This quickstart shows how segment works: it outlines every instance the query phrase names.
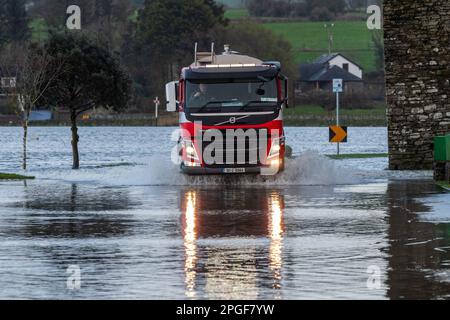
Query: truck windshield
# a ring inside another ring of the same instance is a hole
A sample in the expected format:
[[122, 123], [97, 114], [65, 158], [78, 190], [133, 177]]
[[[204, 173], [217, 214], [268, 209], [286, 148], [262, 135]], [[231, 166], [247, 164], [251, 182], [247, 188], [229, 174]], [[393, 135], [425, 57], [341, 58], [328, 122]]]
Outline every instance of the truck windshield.
[[261, 106], [276, 107], [278, 102], [278, 96], [277, 83], [275, 79], [268, 79], [260, 77], [262, 79], [246, 80], [235, 79], [231, 82], [194, 81], [190, 80], [186, 82], [186, 105], [188, 109], [200, 110], [206, 110], [208, 111], [227, 108], [248, 108]]

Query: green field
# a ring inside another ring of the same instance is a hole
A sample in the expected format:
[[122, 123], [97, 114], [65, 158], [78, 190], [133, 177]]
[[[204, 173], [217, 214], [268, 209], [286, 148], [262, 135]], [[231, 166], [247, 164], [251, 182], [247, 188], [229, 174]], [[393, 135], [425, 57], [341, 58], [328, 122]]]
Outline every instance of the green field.
[[243, 8], [244, 9], [236, 8], [234, 9], [228, 9], [225, 13], [225, 17], [231, 20], [234, 20], [241, 19], [249, 17], [249, 13], [247, 9]]
[[[291, 42], [295, 51], [296, 63], [305, 63], [310, 62], [321, 55], [328, 52], [328, 36], [323, 22], [282, 22], [280, 23], [264, 23], [265, 26], [276, 33], [281, 35]], [[339, 52], [351, 59], [362, 66], [365, 72], [370, 72], [375, 70], [375, 52], [372, 45], [372, 36], [371, 31], [367, 27], [365, 21], [336, 21], [333, 29], [334, 39], [333, 52]]]
[[44, 41], [48, 39], [48, 28], [46, 23], [44, 19], [42, 18], [35, 18], [29, 22], [29, 26], [31, 30], [32, 34], [32, 39], [39, 42]]

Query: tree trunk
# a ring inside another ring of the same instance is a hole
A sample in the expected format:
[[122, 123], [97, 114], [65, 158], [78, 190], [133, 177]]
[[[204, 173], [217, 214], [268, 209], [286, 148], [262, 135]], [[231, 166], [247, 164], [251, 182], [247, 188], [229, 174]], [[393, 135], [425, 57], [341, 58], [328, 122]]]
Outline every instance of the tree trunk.
[[79, 169], [80, 165], [79, 164], [79, 155], [78, 144], [79, 140], [77, 124], [77, 116], [75, 111], [71, 111], [71, 120], [72, 128], [71, 126], [72, 136], [72, 141], [73, 161], [73, 168], [74, 170]]
[[24, 121], [23, 124], [23, 161], [23, 165], [22, 166], [23, 170], [27, 170], [27, 144], [28, 126], [28, 121]]

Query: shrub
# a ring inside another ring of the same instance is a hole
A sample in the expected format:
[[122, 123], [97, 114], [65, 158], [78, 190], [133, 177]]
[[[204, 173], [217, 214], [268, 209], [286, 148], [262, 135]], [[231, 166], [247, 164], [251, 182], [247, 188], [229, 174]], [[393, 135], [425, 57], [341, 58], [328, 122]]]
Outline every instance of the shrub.
[[329, 9], [325, 7], [317, 7], [313, 9], [310, 15], [311, 22], [312, 21], [331, 21], [333, 18], [333, 16]]
[[309, 12], [308, 12], [306, 3], [299, 3], [297, 2], [291, 3], [284, 0], [248, 0], [247, 7], [251, 16], [260, 17], [303, 17], [307, 16]]

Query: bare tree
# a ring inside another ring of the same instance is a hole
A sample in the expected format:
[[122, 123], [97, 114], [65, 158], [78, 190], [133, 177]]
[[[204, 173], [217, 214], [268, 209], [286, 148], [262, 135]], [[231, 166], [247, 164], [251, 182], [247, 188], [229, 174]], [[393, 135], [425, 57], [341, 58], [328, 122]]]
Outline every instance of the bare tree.
[[25, 44], [21, 45], [10, 46], [3, 51], [0, 56], [0, 74], [10, 80], [9, 85], [5, 86], [4, 90], [14, 106], [23, 128], [23, 159], [22, 166], [25, 171], [27, 168], [27, 145], [28, 129], [31, 111], [42, 98], [45, 92], [51, 88], [54, 84], [54, 79], [61, 73], [62, 69], [63, 63], [55, 63], [54, 58], [50, 56], [44, 48], [35, 44]]

